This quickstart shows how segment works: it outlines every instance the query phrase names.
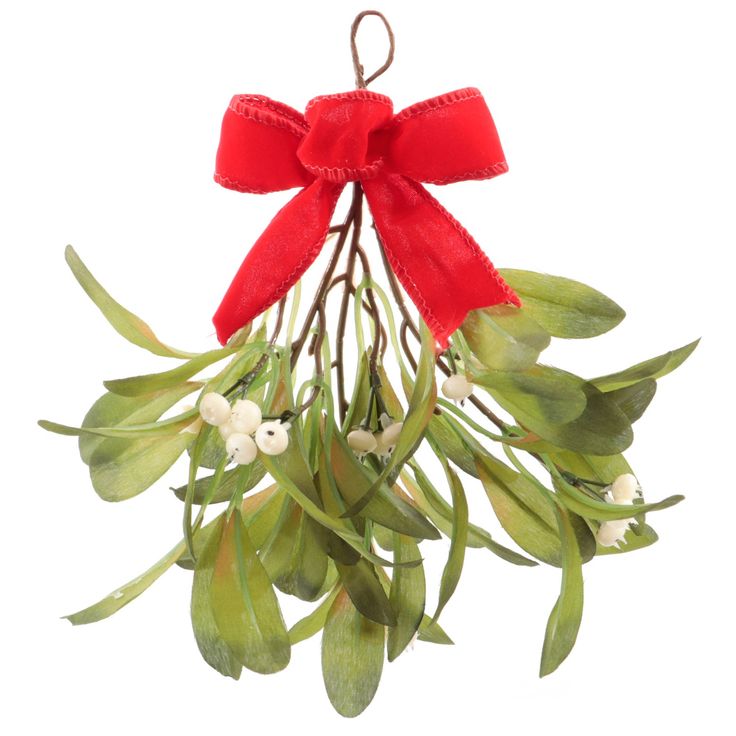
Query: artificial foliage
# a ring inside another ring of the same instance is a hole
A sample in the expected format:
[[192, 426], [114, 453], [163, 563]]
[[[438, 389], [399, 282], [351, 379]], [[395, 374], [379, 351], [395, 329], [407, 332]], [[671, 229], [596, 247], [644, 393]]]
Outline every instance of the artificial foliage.
[[[69, 246], [66, 261], [85, 292], [121, 337], [173, 364], [162, 372], [105, 381], [105, 391], [76, 427], [41, 421], [46, 430], [76, 437], [95, 492], [105, 501], [123, 501], [162, 484], [181, 502], [182, 538], [153, 566], [97, 603], [67, 617], [74, 625], [99, 621], [125, 607], [175, 564], [192, 573], [191, 615], [194, 637], [204, 660], [221, 674], [238, 679], [243, 667], [265, 675], [287, 667], [293, 645], [320, 634], [322, 672], [329, 701], [344, 717], [359, 715], [375, 696], [384, 664], [399, 657], [414, 640], [439, 645], [453, 644], [440, 619], [459, 583], [467, 548], [482, 548], [503, 562], [525, 568], [545, 564], [561, 569], [561, 587], [542, 640], [540, 675], [552, 673], [568, 655], [575, 643], [583, 608], [583, 566], [596, 556], [630, 553], [658, 541], [649, 516], [683, 498], [645, 499], [623, 454], [633, 444], [633, 425], [649, 406], [660, 380], [691, 354], [696, 342], [607, 375], [585, 378], [547, 364], [542, 355], [552, 339], [591, 339], [616, 327], [625, 316], [621, 307], [597, 290], [569, 278], [513, 269], [495, 269], [468, 233], [421, 185], [502, 174], [507, 168], [491, 117], [478, 90], [462, 90], [420, 103], [394, 116], [388, 98], [364, 90], [389, 65], [394, 47], [384, 67], [366, 80], [354, 46], [358, 24], [370, 11], [357, 17], [351, 36], [358, 91], [313, 100], [305, 115], [259, 95], [236, 95], [225, 117], [215, 180], [229, 188], [252, 193], [302, 186], [250, 251], [214, 318], [222, 345], [200, 354], [179, 350], [161, 342], [147, 324], [112, 298]], [[466, 493], [483, 493], [512, 547], [470, 519]], [[325, 242], [332, 251], [324, 272], [307, 295], [300, 279]], [[287, 626], [278, 601], [283, 594], [314, 603], [310, 614]], [[437, 554], [447, 557], [440, 581], [426, 580], [422, 559]], [[330, 224], [341, 192], [351, 190], [343, 223]], [[177, 478], [169, 472], [183, 457], [189, 473]]]

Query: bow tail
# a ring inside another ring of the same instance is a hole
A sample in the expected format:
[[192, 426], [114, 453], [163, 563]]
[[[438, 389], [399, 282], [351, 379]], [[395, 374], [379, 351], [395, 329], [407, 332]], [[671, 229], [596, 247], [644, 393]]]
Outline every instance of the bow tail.
[[462, 323], [470, 310], [504, 303], [521, 304], [519, 298], [503, 279], [469, 233], [418, 183], [402, 175], [387, 175], [364, 181], [363, 186], [390, 265], [442, 349], [447, 347], [449, 337]]
[[227, 291], [213, 318], [218, 339], [222, 345], [238, 330], [284, 296], [316, 258], [326, 238], [333, 213], [343, 186], [321, 180], [316, 180], [302, 190], [281, 209], [250, 250]]

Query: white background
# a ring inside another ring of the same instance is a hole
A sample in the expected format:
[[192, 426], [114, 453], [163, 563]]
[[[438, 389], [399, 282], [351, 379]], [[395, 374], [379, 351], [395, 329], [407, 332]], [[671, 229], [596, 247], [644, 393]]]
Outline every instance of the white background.
[[[347, 722], [332, 711], [321, 683], [318, 637], [296, 648], [288, 670], [268, 677], [246, 672], [238, 683], [222, 678], [200, 660], [188, 619], [190, 573], [175, 568], [136, 601], [108, 621], [75, 629], [58, 617], [83, 607], [146, 568], [180, 537], [180, 505], [162, 484], [126, 504], [109, 505], [96, 498], [72, 440], [44, 434], [34, 423], [40, 416], [76, 424], [101, 390], [101, 379], [165, 369], [169, 364], [125, 343], [107, 326], [65, 269], [62, 247], [71, 242], [111, 293], [150, 322], [165, 341], [193, 350], [214, 347], [210, 317], [248, 247], [290, 193], [259, 197], [228, 192], [211, 181], [221, 115], [234, 92], [265, 93], [301, 109], [312, 96], [352, 88], [348, 26], [364, 2], [65, 2], [4, 3], [0, 19], [0, 143], [4, 418], [2, 505], [2, 731], [9, 734], [62, 733], [281, 733], [288, 729], [362, 733], [408, 728], [439, 734], [450, 728], [495, 733], [616, 734], [632, 730], [730, 732], [733, 673], [733, 412], [732, 390], [734, 199], [734, 26], [730, 2], [569, 2], [381, 2], [397, 34], [396, 64], [373, 88], [393, 97], [396, 108], [468, 84], [482, 88], [499, 128], [511, 172], [493, 181], [455, 184], [436, 193], [500, 265], [526, 268], [579, 278], [617, 299], [629, 316], [615, 332], [589, 342], [553, 345], [548, 359], [588, 376], [608, 372], [703, 336], [702, 345], [680, 371], [663, 380], [650, 411], [636, 426], [636, 443], [628, 454], [651, 501], [684, 491], [687, 501], [650, 519], [662, 538], [654, 547], [630, 555], [597, 559], [585, 567], [586, 609], [576, 649], [558, 672], [540, 682], [536, 673], [546, 618], [558, 591], [557, 570], [515, 568], [481, 551], [470, 551], [460, 588], [442, 618], [455, 647], [420, 645], [386, 668], [376, 699], [358, 720]], [[368, 68], [380, 62], [385, 44], [379, 25], [367, 23], [360, 37]], [[425, 549], [434, 582], [428, 606], [432, 608], [445, 548]], [[470, 486], [478, 520], [494, 527], [480, 487]]]

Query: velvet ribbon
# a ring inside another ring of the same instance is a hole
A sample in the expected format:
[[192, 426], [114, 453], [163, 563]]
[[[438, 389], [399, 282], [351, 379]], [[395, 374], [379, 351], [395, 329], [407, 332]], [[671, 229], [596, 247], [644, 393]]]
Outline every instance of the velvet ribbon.
[[390, 98], [364, 89], [313, 98], [302, 113], [262, 95], [236, 95], [224, 115], [214, 181], [239, 192], [264, 193], [301, 187], [300, 191], [279, 211], [247, 255], [213, 318], [219, 341], [224, 344], [231, 335], [285, 295], [315, 259], [324, 244], [338, 198], [347, 182], [360, 181], [391, 267], [443, 350], [469, 310], [502, 303], [520, 304], [518, 297], [499, 275], [471, 235], [434, 199], [421, 183], [446, 184], [463, 180], [492, 178], [508, 169], [489, 109], [477, 88], [464, 88], [413, 105], [394, 115]]

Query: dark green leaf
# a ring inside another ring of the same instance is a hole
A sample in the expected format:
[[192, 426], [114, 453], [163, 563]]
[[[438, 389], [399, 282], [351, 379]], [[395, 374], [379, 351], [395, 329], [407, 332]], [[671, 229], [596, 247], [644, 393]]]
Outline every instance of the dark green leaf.
[[627, 417], [631, 423], [637, 421], [644, 413], [651, 402], [655, 394], [657, 386], [656, 382], [652, 379], [645, 379], [634, 384], [607, 392], [607, 397], [615, 402], [618, 407]]
[[[388, 598], [371, 564], [361, 557], [355, 565], [344, 565], [340, 563], [336, 563], [341, 582], [358, 611], [366, 617], [380, 624], [395, 626], [397, 620]], [[419, 565], [412, 568], [405, 568], [413, 570], [419, 569], [423, 566]], [[418, 554], [417, 557], [408, 559], [419, 559]]]
[[[229, 501], [239, 484], [242, 492], [248, 492], [260, 482], [265, 475], [265, 469], [258, 458], [248, 466], [241, 466], [225, 471], [221, 483], [209, 503], [217, 503]], [[208, 492], [213, 475], [208, 475], [195, 480], [193, 495], [193, 503], [200, 505]], [[188, 487], [184, 485], [173, 490], [177, 498], [183, 501]], [[244, 474], [248, 476], [246, 480], [242, 479]]]

